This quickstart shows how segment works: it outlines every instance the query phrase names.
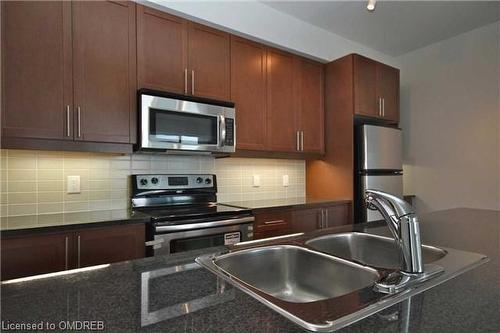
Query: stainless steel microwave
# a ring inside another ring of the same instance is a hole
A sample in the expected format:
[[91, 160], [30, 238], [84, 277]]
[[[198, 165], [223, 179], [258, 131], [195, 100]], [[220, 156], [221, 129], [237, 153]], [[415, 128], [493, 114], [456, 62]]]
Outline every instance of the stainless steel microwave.
[[188, 96], [166, 93], [143, 89], [139, 91], [139, 139], [138, 150], [169, 151], [173, 150], [198, 152], [231, 153], [235, 151], [236, 139], [236, 132], [235, 111], [233, 103], [216, 101]]

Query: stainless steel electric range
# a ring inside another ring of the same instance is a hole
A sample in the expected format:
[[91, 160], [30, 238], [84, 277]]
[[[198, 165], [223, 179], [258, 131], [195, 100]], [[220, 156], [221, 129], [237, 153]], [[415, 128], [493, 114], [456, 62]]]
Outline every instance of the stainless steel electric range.
[[168, 254], [209, 247], [232, 244], [242, 241], [252, 240], [253, 236], [253, 225], [254, 217], [249, 209], [230, 206], [217, 203], [217, 184], [215, 175], [207, 174], [165, 174], [159, 175], [140, 174], [132, 176], [132, 209], [151, 216], [151, 222], [147, 225], [146, 236], [146, 252], [148, 256]]

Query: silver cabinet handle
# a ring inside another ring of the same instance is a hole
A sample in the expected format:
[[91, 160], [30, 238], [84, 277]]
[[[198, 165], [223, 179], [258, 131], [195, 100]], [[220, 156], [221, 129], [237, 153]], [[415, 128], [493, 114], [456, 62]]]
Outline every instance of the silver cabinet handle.
[[318, 225], [318, 229], [321, 229], [323, 224], [323, 212], [321, 209], [318, 213], [318, 220], [317, 218]]
[[67, 235], [65, 238], [65, 268], [67, 271], [68, 267], [68, 245], [69, 239]]
[[195, 95], [195, 72], [193, 69], [191, 72], [191, 80], [192, 78], [191, 85], [191, 91], [192, 89], [191, 94], [194, 95]]
[[382, 98], [382, 117], [385, 117], [385, 98]]
[[219, 146], [222, 147], [225, 145], [226, 135], [226, 124], [225, 117], [222, 115], [220, 115], [219, 118], [219, 135], [220, 139], [219, 142]]
[[78, 241], [77, 239], [78, 245], [77, 245], [78, 247], [77, 252], [78, 268], [82, 267], [81, 266], [81, 237], [82, 236], [78, 235]]
[[80, 138], [81, 136], [81, 109], [79, 105], [77, 108], [77, 137]]
[[296, 131], [296, 150], [299, 151], [300, 151], [300, 132], [298, 131]]
[[70, 107], [68, 104], [66, 107], [66, 136], [70, 137], [69, 136], [71, 135], [70, 128]]
[[283, 220], [273, 220], [271, 221], [265, 221], [264, 224], [266, 225], [268, 225], [281, 224], [286, 222]]
[[382, 99], [380, 96], [378, 99], [378, 114], [381, 118], [382, 114]]
[[324, 209], [325, 214], [324, 212], [325, 219], [324, 222], [324, 228], [327, 228], [328, 226], [328, 210], [326, 209]]
[[300, 150], [303, 151], [304, 151], [304, 132], [302, 131], [300, 131]]
[[187, 95], [188, 93], [188, 70], [186, 67], [184, 70], [184, 94]]

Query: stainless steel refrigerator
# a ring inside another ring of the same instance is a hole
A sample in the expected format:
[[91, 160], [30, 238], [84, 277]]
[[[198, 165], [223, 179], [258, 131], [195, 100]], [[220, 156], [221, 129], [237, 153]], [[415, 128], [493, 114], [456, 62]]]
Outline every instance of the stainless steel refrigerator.
[[355, 218], [356, 222], [369, 222], [382, 220], [382, 216], [376, 211], [367, 209], [364, 200], [365, 194], [365, 189], [374, 189], [387, 192], [403, 198], [402, 143], [402, 132], [399, 128], [384, 126], [363, 124], [356, 127], [355, 132], [355, 187], [354, 191], [355, 195]]

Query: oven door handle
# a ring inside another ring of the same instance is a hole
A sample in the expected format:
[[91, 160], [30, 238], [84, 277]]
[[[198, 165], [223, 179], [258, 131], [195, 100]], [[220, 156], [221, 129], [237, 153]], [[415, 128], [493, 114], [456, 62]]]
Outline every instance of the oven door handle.
[[162, 244], [164, 241], [164, 239], [160, 239], [162, 238], [158, 239], [157, 239], [145, 242], [145, 245], [148, 246], [156, 246]]
[[246, 223], [251, 223], [256, 219], [252, 216], [247, 216], [249, 217], [236, 218], [224, 220], [220, 220], [207, 222], [194, 223], [190, 224], [172, 225], [164, 226], [155, 226], [155, 233], [185, 231], [190, 230], [208, 228], [230, 225]]

